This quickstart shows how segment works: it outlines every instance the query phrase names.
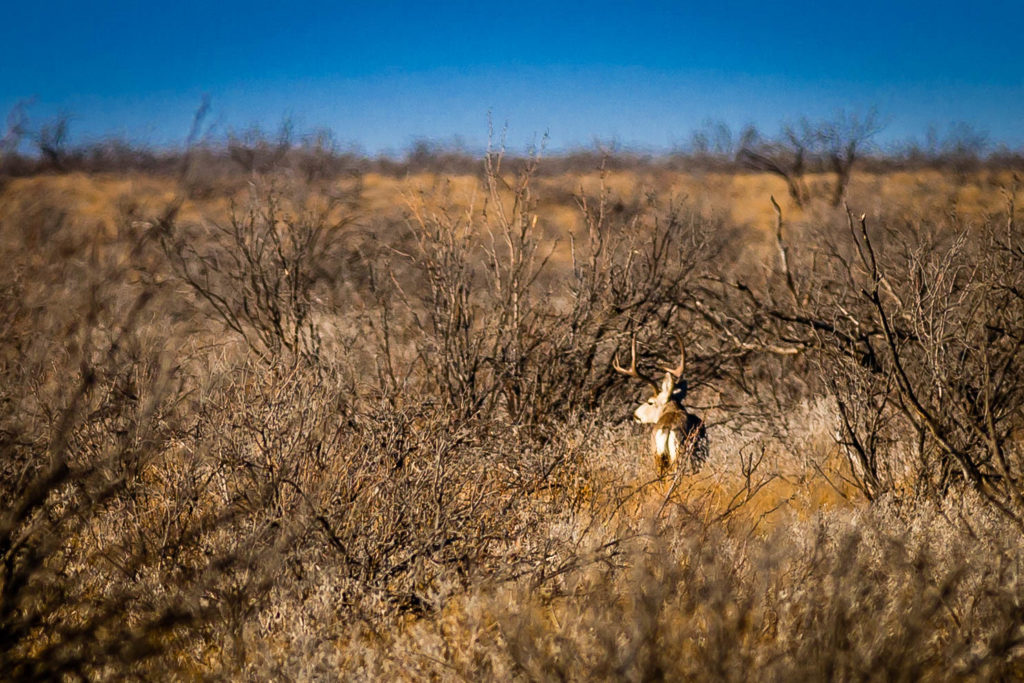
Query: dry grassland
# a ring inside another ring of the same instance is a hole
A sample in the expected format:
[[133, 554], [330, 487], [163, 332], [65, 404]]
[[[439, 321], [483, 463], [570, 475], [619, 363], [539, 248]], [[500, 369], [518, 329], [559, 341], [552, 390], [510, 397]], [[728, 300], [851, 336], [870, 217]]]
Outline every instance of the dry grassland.
[[[7, 179], [0, 192], [0, 671], [5, 679], [708, 680], [986, 680], [1024, 677], [1024, 245], [1018, 192], [1013, 174], [983, 170], [966, 178], [931, 170], [854, 175], [846, 192], [850, 213], [817, 200], [801, 209], [786, 201], [786, 184], [771, 175], [636, 170], [548, 176], [528, 163], [494, 159], [475, 176], [362, 174], [304, 182], [285, 172], [194, 181], [156, 176], [72, 173]], [[678, 334], [689, 349], [690, 407], [709, 424], [710, 458], [698, 473], [657, 476], [643, 428], [628, 419], [646, 389], [613, 372], [611, 360], [637, 338], [643, 368], [670, 361]], [[769, 198], [781, 202], [781, 227]]]

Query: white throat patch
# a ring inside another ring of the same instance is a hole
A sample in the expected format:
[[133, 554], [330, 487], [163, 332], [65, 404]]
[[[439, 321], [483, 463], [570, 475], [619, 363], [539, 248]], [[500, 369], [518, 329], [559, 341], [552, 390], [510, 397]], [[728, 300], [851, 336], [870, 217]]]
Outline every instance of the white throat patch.
[[661, 427], [655, 431], [654, 438], [656, 450], [658, 455], [667, 456], [670, 462], [674, 462], [676, 458], [678, 450], [678, 438], [674, 429], [667, 427]]

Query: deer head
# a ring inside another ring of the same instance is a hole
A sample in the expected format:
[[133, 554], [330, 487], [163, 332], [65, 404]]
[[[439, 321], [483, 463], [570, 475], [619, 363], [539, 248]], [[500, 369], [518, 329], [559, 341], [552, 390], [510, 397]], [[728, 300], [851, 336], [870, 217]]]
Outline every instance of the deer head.
[[617, 355], [613, 363], [614, 370], [622, 374], [643, 380], [653, 388], [655, 394], [634, 411], [634, 421], [645, 424], [663, 424], [676, 421], [677, 417], [687, 415], [682, 403], [687, 393], [687, 381], [683, 378], [686, 362], [685, 348], [681, 339], [677, 337], [680, 350], [680, 363], [674, 368], [662, 368], [666, 374], [660, 384], [648, 376], [639, 372], [636, 365], [636, 340], [635, 335], [631, 342], [631, 363], [629, 369], [620, 366]]

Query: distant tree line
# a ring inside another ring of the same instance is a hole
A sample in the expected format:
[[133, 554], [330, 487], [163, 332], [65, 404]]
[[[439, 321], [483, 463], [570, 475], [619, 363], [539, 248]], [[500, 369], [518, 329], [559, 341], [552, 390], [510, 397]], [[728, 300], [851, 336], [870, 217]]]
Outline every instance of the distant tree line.
[[[954, 123], [944, 132], [929, 127], [923, 138], [882, 146], [875, 140], [886, 124], [873, 109], [863, 115], [840, 112], [830, 118], [783, 123], [773, 135], [750, 125], [736, 131], [722, 121], [707, 120], [685, 142], [666, 152], [652, 153], [597, 142], [589, 148], [578, 148], [550, 155], [542, 173], [555, 174], [605, 169], [657, 168], [704, 172], [766, 172], [782, 177], [795, 204], [804, 205], [810, 197], [809, 176], [831, 176], [825, 195], [834, 206], [840, 204], [854, 166], [871, 171], [932, 168], [963, 174], [984, 168], [1024, 169], [1024, 148], [1013, 149], [993, 144], [986, 133], [967, 123]], [[180, 146], [158, 148], [113, 137], [77, 144], [71, 134], [73, 117], [64, 113], [33, 126], [28, 114], [29, 102], [18, 102], [7, 115], [0, 139], [0, 178], [42, 173], [135, 171], [160, 174], [179, 174], [184, 166], [199, 170], [207, 178], [287, 170], [311, 181], [367, 172], [401, 175], [411, 173], [482, 174], [482, 151], [473, 150], [458, 138], [448, 141], [416, 139], [400, 154], [372, 156], [339, 143], [330, 129], [299, 133], [288, 119], [274, 132], [254, 127], [217, 136], [201, 126], [209, 105], [201, 106], [186, 142]]]

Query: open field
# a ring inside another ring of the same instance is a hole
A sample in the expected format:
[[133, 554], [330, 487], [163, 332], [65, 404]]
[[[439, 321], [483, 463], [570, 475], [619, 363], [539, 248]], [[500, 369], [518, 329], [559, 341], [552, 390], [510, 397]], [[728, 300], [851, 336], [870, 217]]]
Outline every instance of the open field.
[[[797, 205], [778, 176], [742, 171], [687, 171], [647, 166], [546, 173], [545, 162], [493, 155], [473, 173], [338, 173], [314, 177], [277, 169], [230, 174], [43, 173], [3, 179], [0, 189], [0, 673], [14, 680], [84, 678], [596, 680], [1014, 679], [1024, 676], [1024, 222], [1018, 178], [1008, 169], [979, 167], [965, 174], [930, 168], [852, 173], [842, 207], [827, 201], [828, 174], [806, 176], [810, 200]], [[642, 368], [674, 362], [677, 336], [688, 349], [689, 407], [707, 422], [711, 457], [697, 473], [657, 476], [645, 429], [628, 419], [646, 390], [611, 367], [636, 338]]]

